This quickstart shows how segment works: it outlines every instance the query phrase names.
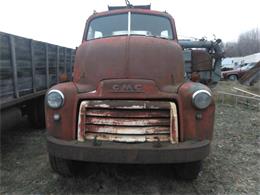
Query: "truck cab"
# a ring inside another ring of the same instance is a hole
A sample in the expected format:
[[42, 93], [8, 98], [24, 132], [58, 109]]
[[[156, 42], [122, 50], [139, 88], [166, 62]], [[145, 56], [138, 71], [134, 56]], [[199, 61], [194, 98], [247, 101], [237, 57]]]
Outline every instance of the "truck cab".
[[[196, 178], [201, 168], [201, 162], [209, 153], [213, 132], [215, 106], [210, 88], [200, 82], [203, 76], [201, 68], [205, 71], [211, 71], [215, 70], [211, 53], [209, 48], [212, 44], [203, 44], [204, 50], [191, 52], [190, 48], [197, 48], [203, 46], [185, 42], [181, 45], [177, 36], [174, 19], [166, 12], [153, 11], [146, 7], [127, 7], [119, 9], [113, 7], [108, 11], [94, 14], [87, 20], [82, 42], [76, 52], [73, 81], [56, 85], [47, 92], [45, 109], [47, 130], [48, 130], [47, 142], [50, 164], [55, 171], [63, 175], [71, 175], [75, 161], [116, 163], [145, 164], [177, 164], [177, 174], [184, 179], [192, 179]], [[194, 64], [193, 60], [203, 60], [204, 65]], [[207, 66], [205, 70], [205, 59], [209, 60]]]

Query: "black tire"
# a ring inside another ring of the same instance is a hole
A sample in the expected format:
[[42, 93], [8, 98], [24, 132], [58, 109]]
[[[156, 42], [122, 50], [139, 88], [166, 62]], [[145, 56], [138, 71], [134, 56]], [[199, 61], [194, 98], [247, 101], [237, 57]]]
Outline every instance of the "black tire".
[[68, 177], [73, 176], [75, 173], [75, 165], [73, 161], [60, 158], [54, 156], [49, 154], [49, 161], [52, 169], [57, 173], [63, 176]]
[[45, 126], [45, 119], [44, 102], [44, 97], [43, 97], [36, 99], [30, 102], [29, 104], [29, 108], [28, 117], [30, 122], [33, 126], [35, 128], [44, 128]]
[[202, 169], [202, 161], [196, 161], [194, 162], [184, 163], [180, 164], [176, 164], [175, 169], [176, 174], [179, 179], [186, 180], [193, 180], [197, 178], [199, 174]]
[[230, 81], [234, 81], [238, 80], [238, 79], [237, 75], [229, 75], [228, 78]]

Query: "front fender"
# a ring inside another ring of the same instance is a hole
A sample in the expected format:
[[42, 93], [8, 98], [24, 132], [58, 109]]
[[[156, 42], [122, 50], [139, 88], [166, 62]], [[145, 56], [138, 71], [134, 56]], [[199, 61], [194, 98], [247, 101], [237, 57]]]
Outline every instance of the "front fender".
[[213, 98], [211, 103], [206, 109], [200, 110], [193, 106], [192, 101], [192, 94], [198, 90], [204, 89], [212, 93], [210, 89], [206, 86], [200, 83], [191, 82], [187, 82], [185, 83], [179, 87], [178, 92], [179, 97], [181, 106], [180, 105], [181, 110], [178, 112], [181, 112], [182, 118], [180, 119], [182, 123], [181, 141], [194, 140], [203, 140], [207, 139], [211, 140], [213, 136], [214, 121], [215, 105]]
[[[64, 95], [64, 103], [62, 107], [58, 109], [54, 109], [50, 108], [47, 104], [47, 98], [44, 99], [46, 99], [45, 104], [45, 110], [46, 126], [48, 134], [48, 135], [65, 140], [70, 140], [75, 139], [76, 133], [76, 120], [78, 103], [77, 96], [77, 91], [76, 87], [73, 82], [65, 82], [67, 83], [62, 83], [54, 86], [48, 91], [46, 95], [47, 95], [49, 91], [53, 89], [60, 90]], [[53, 118], [54, 113], [55, 114], [59, 114], [60, 116], [60, 120], [56, 122]]]

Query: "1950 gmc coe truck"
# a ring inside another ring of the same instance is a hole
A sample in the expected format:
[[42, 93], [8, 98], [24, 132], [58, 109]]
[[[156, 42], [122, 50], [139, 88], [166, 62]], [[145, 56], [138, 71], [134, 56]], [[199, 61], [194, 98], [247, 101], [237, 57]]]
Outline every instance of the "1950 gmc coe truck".
[[210, 42], [204, 40], [198, 41], [178, 40], [174, 20], [168, 13], [149, 10], [149, 6], [132, 6], [130, 7], [109, 7], [108, 11], [94, 14], [87, 20], [82, 43], [78, 48], [76, 52], [73, 81], [56, 85], [49, 90], [46, 95], [45, 116], [48, 133], [47, 142], [50, 164], [55, 171], [63, 175], [71, 175], [75, 161], [142, 164], [177, 164], [177, 175], [185, 179], [192, 179], [196, 178], [201, 168], [201, 162], [209, 153], [212, 138], [215, 106], [209, 86], [215, 83], [220, 79], [220, 71], [221, 49], [219, 45], [219, 40]]

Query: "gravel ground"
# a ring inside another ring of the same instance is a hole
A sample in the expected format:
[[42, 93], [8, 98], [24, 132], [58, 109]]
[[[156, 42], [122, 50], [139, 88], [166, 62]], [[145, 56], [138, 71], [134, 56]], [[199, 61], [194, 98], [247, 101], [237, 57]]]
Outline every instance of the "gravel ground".
[[30, 128], [26, 121], [22, 123], [17, 129], [4, 132], [1, 137], [1, 185], [0, 194], [10, 193], [17, 194], [122, 194], [260, 194], [259, 177], [260, 179], [259, 167], [260, 147], [260, 113], [255, 111], [242, 108], [236, 108], [218, 105], [215, 124], [215, 135], [212, 147], [211, 154], [204, 160], [203, 169], [197, 180], [190, 182], [180, 181], [175, 176], [171, 166], [158, 165], [148, 166], [95, 164], [91, 164], [83, 166], [83, 173], [76, 177], [70, 178], [63, 178], [52, 171], [48, 163], [48, 157], [46, 152], [45, 139], [46, 134], [44, 130], [37, 130]]

